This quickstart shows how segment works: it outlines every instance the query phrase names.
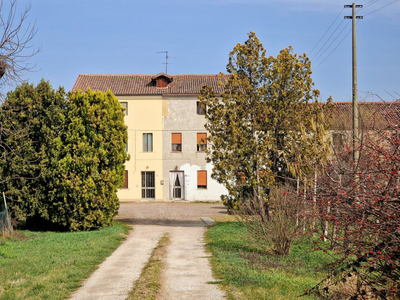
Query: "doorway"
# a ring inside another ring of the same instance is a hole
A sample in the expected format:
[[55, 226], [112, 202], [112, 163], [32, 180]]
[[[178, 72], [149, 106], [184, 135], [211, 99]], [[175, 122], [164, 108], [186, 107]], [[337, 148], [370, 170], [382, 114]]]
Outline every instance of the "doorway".
[[155, 172], [142, 172], [142, 198], [145, 199], [155, 199]]
[[184, 193], [184, 172], [182, 171], [170, 171], [170, 199], [183, 199], [185, 198]]

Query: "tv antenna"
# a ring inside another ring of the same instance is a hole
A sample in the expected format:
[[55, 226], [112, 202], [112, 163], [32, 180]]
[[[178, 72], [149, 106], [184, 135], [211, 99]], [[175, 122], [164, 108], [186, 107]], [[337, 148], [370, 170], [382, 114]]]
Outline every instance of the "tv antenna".
[[167, 69], [168, 71], [168, 64], [171, 64], [169, 63], [168, 62], [168, 57], [169, 59], [168, 52], [169, 51], [161, 51], [156, 53], [165, 53], [166, 55], [166, 62], [161, 64], [165, 64], [166, 66], [166, 70], [165, 74], [168, 74]]

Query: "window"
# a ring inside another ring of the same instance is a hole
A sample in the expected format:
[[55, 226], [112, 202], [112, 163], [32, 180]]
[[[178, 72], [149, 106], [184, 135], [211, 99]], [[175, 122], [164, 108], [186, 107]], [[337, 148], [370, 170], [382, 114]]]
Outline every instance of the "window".
[[181, 133], [172, 133], [172, 151], [175, 152], [181, 152], [182, 147], [180, 146], [182, 145], [181, 138]]
[[205, 115], [205, 106], [200, 103], [200, 101], [197, 101], [197, 114], [200, 115]]
[[124, 111], [125, 115], [128, 115], [128, 103], [126, 102], [120, 102], [121, 107], [125, 110]]
[[129, 171], [125, 170], [124, 177], [124, 183], [122, 188], [124, 189], [128, 189], [128, 172]]
[[158, 78], [156, 81], [157, 87], [167, 87], [168, 81], [164, 78]]
[[151, 133], [143, 133], [143, 152], [153, 152], [153, 134]]
[[207, 171], [197, 171], [197, 188], [200, 189], [207, 189]]
[[206, 133], [197, 133], [197, 151], [199, 152], [203, 152], [207, 148]]

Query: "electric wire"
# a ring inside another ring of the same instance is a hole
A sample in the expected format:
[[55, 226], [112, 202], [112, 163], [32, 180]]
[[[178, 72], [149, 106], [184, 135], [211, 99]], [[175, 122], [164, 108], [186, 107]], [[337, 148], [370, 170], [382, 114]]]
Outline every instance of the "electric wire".
[[391, 2], [371, 12], [365, 15], [366, 16], [367, 16], [376, 12], [394, 3], [398, 1], [399, 0], [395, 0]]
[[364, 8], [366, 8], [370, 6], [379, 1], [380, 0], [373, 0], [369, 2], [368, 1], [365, 5], [364, 3]]
[[[350, 23], [347, 24], [334, 39], [325, 50], [323, 50], [326, 45], [332, 38], [343, 22], [345, 20], [341, 20], [343, 21], [338, 25], [334, 31], [327, 40], [319, 49], [315, 55], [313, 56], [312, 61], [314, 61], [314, 63], [320, 59], [323, 55], [334, 43], [341, 35], [345, 29], [346, 28], [347, 28]], [[326, 57], [313, 69], [315, 70], [330, 57], [343, 42], [350, 33], [351, 29], [350, 30], [344, 37]], [[311, 53], [321, 41], [336, 21], [342, 12], [343, 12], [344, 8], [343, 8], [339, 14], [335, 19], [328, 29], [317, 43], [310, 52]], [[395, 0], [369, 13], [364, 15], [365, 16], [370, 15], [394, 3], [398, 1], [399, 0]], [[372, 0], [368, 2], [362, 7], [366, 8], [377, 3], [380, 0]], [[322, 51], [323, 51], [319, 56], [318, 54]], [[358, 9], [357, 12], [359, 11]]]
[[[347, 26], [348, 28], [348, 25], [345, 26], [342, 30], [334, 39], [325, 50], [323, 50], [327, 43], [329, 42], [336, 32], [340, 27], [344, 21], [344, 19], [342, 19], [342, 20], [330, 36], [325, 42], [324, 45], [321, 46], [317, 52], [311, 59], [315, 63], [331, 46], [337, 38], [339, 38], [340, 35]], [[339, 14], [335, 19], [334, 21], [328, 29], [327, 31], [331, 28], [333, 24], [338, 18], [340, 16], [344, 9], [344, 6], [343, 8]], [[373, 0], [369, 2], [366, 4], [370, 3], [378, 1], [379, 0]], [[321, 51], [323, 51], [322, 54], [318, 55]], [[318, 41], [317, 45], [319, 43]], [[335, 50], [337, 48], [336, 46]], [[357, 12], [359, 11], [358, 9]], [[326, 32], [324, 35], [325, 36]], [[323, 37], [320, 39], [321, 40]], [[314, 59], [315, 57], [315, 61]]]
[[347, 23], [339, 33], [328, 46], [318, 57], [316, 57], [314, 61], [316, 62], [332, 45], [339, 37], [342, 33], [349, 25], [351, 23]]
[[335, 48], [329, 53], [327, 57], [325, 57], [325, 59], [320, 62], [314, 69], [315, 70], [330, 57], [335, 50], [340, 46], [350, 33], [351, 33], [352, 29], [351, 28], [348, 32]]
[[337, 16], [326, 31], [325, 32], [318, 42], [316, 44], [311, 50], [309, 53], [310, 56], [312, 52], [317, 46], [325, 36], [336, 21], [339, 17], [343, 11], [345, 9], [343, 8], [339, 13]]
[[319, 49], [315, 55], [313, 56], [312, 60], [323, 50], [326, 45], [334, 35], [336, 32], [340, 27], [344, 21], [344, 19], [343, 19], [336, 28], [333, 32], [325, 42]]

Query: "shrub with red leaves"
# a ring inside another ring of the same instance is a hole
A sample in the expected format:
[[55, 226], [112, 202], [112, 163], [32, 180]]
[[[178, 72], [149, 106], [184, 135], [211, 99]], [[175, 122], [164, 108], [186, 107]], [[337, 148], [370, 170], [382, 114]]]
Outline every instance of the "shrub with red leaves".
[[326, 241], [320, 250], [329, 248], [335, 252], [335, 259], [328, 267], [330, 271], [330, 282], [345, 282], [347, 277], [356, 276], [356, 288], [351, 299], [370, 299], [374, 297], [381, 299], [400, 299], [400, 146], [400, 129], [394, 125], [390, 125], [383, 128], [364, 128], [358, 143], [360, 156], [358, 163], [354, 165], [351, 157], [352, 149], [348, 148], [341, 153], [336, 153], [335, 157], [325, 169], [323, 174], [318, 180], [318, 191], [316, 201], [317, 209], [313, 217], [320, 219], [321, 228], [317, 230]]

